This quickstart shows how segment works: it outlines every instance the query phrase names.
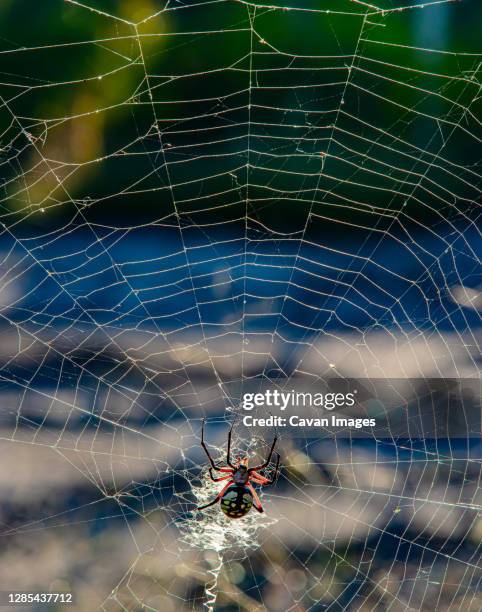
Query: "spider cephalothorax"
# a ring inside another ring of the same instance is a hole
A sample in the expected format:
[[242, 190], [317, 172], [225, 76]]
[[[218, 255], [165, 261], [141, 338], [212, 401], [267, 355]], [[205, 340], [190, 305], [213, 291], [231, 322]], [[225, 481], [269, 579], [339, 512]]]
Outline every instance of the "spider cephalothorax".
[[[203, 421], [201, 437], [201, 444], [205, 451], [211, 465], [208, 471], [213, 482], [228, 481], [213, 501], [197, 508], [198, 510], [202, 510], [220, 501], [221, 510], [230, 518], [241, 518], [247, 514], [253, 505], [258, 512], [262, 513], [263, 509], [260, 500], [253, 487], [252, 483], [266, 486], [274, 483], [278, 474], [280, 456], [277, 452], [276, 466], [272, 478], [267, 478], [259, 472], [270, 464], [277, 439], [276, 435], [273, 441], [266, 461], [262, 464], [251, 468], [248, 467], [248, 457], [238, 458], [231, 463], [231, 440], [233, 425], [229, 431], [228, 438], [226, 466], [219, 466], [215, 464], [204, 441], [204, 421]], [[228, 474], [218, 478], [213, 475], [213, 470]]]

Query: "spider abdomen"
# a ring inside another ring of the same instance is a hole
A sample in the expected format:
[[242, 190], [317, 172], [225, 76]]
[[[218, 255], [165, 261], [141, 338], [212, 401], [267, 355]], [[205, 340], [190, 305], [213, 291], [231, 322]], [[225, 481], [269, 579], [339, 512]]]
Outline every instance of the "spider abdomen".
[[221, 509], [225, 515], [231, 518], [240, 518], [246, 515], [252, 507], [253, 503], [253, 497], [248, 486], [233, 484], [225, 492], [220, 501]]

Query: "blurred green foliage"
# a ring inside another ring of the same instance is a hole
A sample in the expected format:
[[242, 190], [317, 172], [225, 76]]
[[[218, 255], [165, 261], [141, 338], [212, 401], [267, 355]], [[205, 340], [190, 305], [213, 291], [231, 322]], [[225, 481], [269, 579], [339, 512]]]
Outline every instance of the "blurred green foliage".
[[478, 47], [482, 21], [481, 2], [449, 3], [393, 12], [391, 0], [377, 3], [385, 12], [351, 1], [302, 2], [263, 4], [230, 1], [215, 3], [174, 3], [165, 10], [152, 0], [87, 2], [18, 0], [0, 5], [1, 54], [2, 210], [8, 223], [47, 226], [67, 224], [80, 215], [89, 221], [127, 225], [182, 217], [183, 223], [226, 222], [249, 216], [273, 227], [303, 228], [308, 210], [338, 221], [364, 224], [372, 206], [422, 219], [440, 215], [470, 214], [475, 197], [473, 171], [478, 167], [480, 132], [478, 91], [480, 82]]

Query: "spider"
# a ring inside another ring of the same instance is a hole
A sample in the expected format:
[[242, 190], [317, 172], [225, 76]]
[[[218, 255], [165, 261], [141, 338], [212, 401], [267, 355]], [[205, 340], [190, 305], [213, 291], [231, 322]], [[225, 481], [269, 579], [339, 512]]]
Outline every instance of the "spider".
[[[213, 482], [228, 481], [217, 495], [214, 500], [202, 506], [198, 506], [196, 510], [202, 510], [215, 504], [220, 500], [221, 510], [226, 516], [233, 519], [241, 518], [249, 512], [253, 505], [260, 514], [264, 511], [258, 496], [251, 482], [263, 486], [274, 484], [278, 475], [280, 458], [279, 453], [275, 453], [277, 457], [275, 470], [272, 478], [267, 478], [258, 472], [270, 464], [278, 436], [274, 437], [267, 459], [264, 463], [255, 467], [248, 468], [248, 457], [236, 458], [235, 463], [231, 463], [231, 439], [234, 422], [228, 434], [226, 466], [222, 467], [215, 464], [204, 441], [204, 421], [203, 419], [201, 438], [201, 444], [206, 453], [211, 465], [208, 471]], [[213, 470], [228, 474], [218, 478], [213, 475]]]

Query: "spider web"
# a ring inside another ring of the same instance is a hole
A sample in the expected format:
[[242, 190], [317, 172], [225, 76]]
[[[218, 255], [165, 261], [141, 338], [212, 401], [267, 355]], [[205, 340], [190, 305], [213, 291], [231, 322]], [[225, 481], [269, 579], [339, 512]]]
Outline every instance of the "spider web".
[[[478, 379], [480, 375], [480, 50], [477, 46], [482, 14], [478, 2], [345, 1], [257, 3], [234, 0], [176, 1], [22, 1], [1, 6], [1, 273], [0, 278], [2, 495], [2, 590], [73, 590], [78, 610], [263, 610], [480, 609], [480, 441], [475, 437], [446, 441], [281, 436], [282, 471], [276, 486], [261, 493], [266, 513], [231, 522], [215, 507], [199, 516], [194, 504], [212, 499], [220, 488], [208, 480], [200, 439], [201, 420], [207, 417], [209, 445], [221, 461], [227, 433], [246, 385], [281, 380], [286, 388], [331, 377], [377, 379]], [[235, 448], [263, 457], [274, 431], [264, 438], [235, 436]]]

